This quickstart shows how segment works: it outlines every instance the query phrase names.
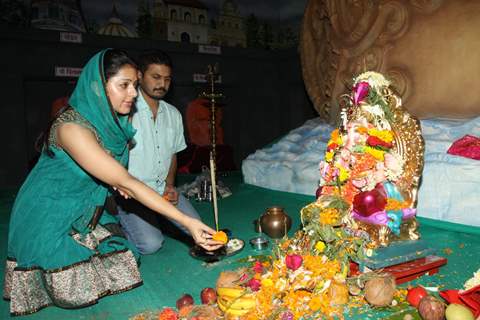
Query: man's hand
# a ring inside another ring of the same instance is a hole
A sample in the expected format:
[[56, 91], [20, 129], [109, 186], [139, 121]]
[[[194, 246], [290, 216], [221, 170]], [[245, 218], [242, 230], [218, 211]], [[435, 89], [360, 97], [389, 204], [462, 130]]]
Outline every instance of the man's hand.
[[164, 190], [163, 197], [167, 200], [174, 205], [175, 205], [178, 203], [178, 199], [179, 195], [176, 189], [173, 185], [166, 185]]

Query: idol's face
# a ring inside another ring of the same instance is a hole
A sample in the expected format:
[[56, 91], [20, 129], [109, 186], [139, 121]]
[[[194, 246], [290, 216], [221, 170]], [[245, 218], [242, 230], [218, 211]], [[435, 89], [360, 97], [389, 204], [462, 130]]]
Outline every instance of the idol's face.
[[137, 74], [137, 69], [130, 65], [123, 65], [117, 73], [109, 78], [106, 85], [106, 89], [107, 95], [114, 110], [121, 115], [129, 114], [131, 110], [136, 97], [138, 93], [136, 89], [138, 81]]
[[161, 64], [150, 64], [143, 74], [140, 70], [138, 73], [139, 82], [143, 92], [151, 98], [155, 100], [161, 100], [167, 93], [170, 87], [171, 81], [171, 69], [169, 66]]

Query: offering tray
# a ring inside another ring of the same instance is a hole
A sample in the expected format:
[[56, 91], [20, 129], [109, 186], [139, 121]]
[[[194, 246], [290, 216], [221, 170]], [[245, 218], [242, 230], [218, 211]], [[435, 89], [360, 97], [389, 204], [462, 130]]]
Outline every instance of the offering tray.
[[237, 238], [233, 238], [228, 241], [226, 245], [214, 251], [207, 251], [201, 247], [197, 245], [193, 246], [189, 251], [190, 255], [195, 258], [204, 261], [208, 263], [217, 262], [221, 260], [226, 257], [234, 255], [241, 251], [244, 247], [245, 244], [243, 240]]

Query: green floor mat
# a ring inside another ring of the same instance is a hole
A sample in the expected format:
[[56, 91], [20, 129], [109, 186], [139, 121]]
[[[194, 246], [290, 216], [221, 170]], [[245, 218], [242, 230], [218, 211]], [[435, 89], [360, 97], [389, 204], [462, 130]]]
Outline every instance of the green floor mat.
[[[224, 270], [232, 269], [238, 266], [238, 260], [256, 254], [248, 245], [248, 240], [256, 235], [253, 222], [269, 207], [276, 205], [284, 207], [293, 220], [291, 235], [300, 223], [298, 212], [303, 206], [313, 201], [314, 197], [269, 190], [249, 185], [243, 184], [239, 172], [219, 177], [233, 192], [232, 196], [219, 200], [219, 213], [220, 227], [230, 229], [235, 237], [243, 239], [247, 242], [244, 250], [238, 254], [214, 264], [208, 265], [191, 257], [185, 244], [167, 237], [163, 248], [158, 253], [142, 257], [140, 268], [144, 283], [141, 287], [127, 292], [101, 299], [98, 304], [83, 309], [67, 310], [51, 306], [32, 315], [15, 318], [56, 320], [81, 319], [97, 320], [110, 319], [126, 319], [138, 313], [148, 310], [160, 309], [165, 306], [175, 306], [175, 301], [184, 293], [190, 293], [194, 298], [196, 303], [200, 303], [199, 293], [203, 287], [214, 287], [219, 273]], [[422, 238], [433, 248], [448, 259], [448, 263], [437, 276], [423, 276], [418, 282], [426, 286], [438, 286], [442, 288], [461, 288], [463, 284], [480, 266], [480, 238], [477, 233], [480, 228], [456, 226], [449, 229], [449, 224], [443, 223], [437, 225], [432, 221], [420, 219]], [[0, 257], [6, 258], [7, 234], [10, 208], [13, 203], [15, 191], [11, 190], [0, 191]], [[210, 203], [192, 201], [206, 223], [213, 225], [213, 210]], [[366, 314], [358, 315], [353, 314], [347, 318], [358, 319], [384, 319], [385, 315], [370, 311]], [[9, 302], [0, 301], [0, 319], [9, 319]], [[182, 177], [181, 182], [186, 182], [194, 176]], [[0, 263], [0, 272], [3, 276], [4, 264]]]

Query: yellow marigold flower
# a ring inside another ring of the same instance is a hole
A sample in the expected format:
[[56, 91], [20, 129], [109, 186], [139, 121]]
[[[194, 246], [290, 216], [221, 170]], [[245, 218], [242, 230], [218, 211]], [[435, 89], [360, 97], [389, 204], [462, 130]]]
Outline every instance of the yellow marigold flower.
[[315, 311], [319, 310], [322, 306], [322, 302], [320, 298], [320, 297], [316, 296], [318, 297], [314, 297], [309, 301], [308, 305], [311, 310]]
[[339, 178], [340, 182], [343, 182], [347, 180], [350, 176], [350, 172], [344, 167], [337, 163], [335, 166], [335, 167], [339, 169]]
[[328, 208], [321, 211], [319, 219], [320, 220], [320, 224], [329, 225], [336, 223], [339, 218], [339, 213], [337, 209], [333, 208]]
[[318, 241], [315, 245], [315, 249], [320, 253], [324, 252], [324, 251], [326, 247], [325, 243], [322, 241]]
[[327, 162], [331, 162], [333, 158], [334, 154], [334, 152], [332, 151], [328, 151], [330, 152], [326, 152], [325, 157], [325, 161]]
[[262, 279], [261, 282], [262, 287], [269, 287], [273, 286], [273, 281], [271, 279], [267, 278], [266, 279]]
[[400, 210], [408, 207], [409, 206], [407, 202], [403, 201], [400, 201], [392, 198], [388, 198], [387, 200], [387, 204], [386, 205], [385, 210]]
[[393, 133], [389, 130], [380, 130], [373, 128], [368, 130], [368, 134], [371, 136], [374, 136], [388, 143], [392, 142], [393, 140]]
[[384, 161], [384, 157], [385, 151], [379, 150], [376, 149], [368, 146], [366, 146], [365, 148], [364, 146], [364, 151], [367, 153], [371, 155], [378, 160], [383, 161]]

